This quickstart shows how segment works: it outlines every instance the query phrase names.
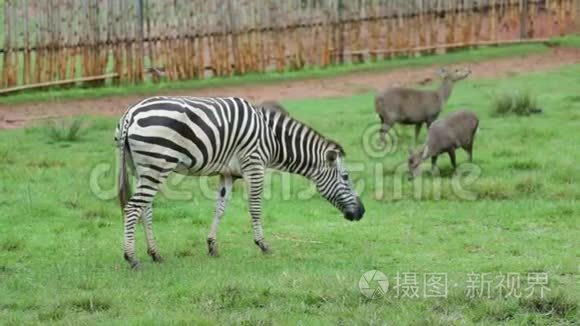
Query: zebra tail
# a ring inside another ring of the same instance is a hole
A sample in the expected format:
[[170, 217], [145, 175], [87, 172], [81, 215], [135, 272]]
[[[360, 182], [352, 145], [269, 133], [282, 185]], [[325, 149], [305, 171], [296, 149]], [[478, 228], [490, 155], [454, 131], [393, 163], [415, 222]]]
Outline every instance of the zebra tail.
[[128, 148], [126, 144], [123, 144], [119, 149], [119, 155], [118, 178], [118, 196], [120, 204], [121, 209], [123, 213], [126, 206], [131, 196], [131, 191], [128, 178], [127, 168]]

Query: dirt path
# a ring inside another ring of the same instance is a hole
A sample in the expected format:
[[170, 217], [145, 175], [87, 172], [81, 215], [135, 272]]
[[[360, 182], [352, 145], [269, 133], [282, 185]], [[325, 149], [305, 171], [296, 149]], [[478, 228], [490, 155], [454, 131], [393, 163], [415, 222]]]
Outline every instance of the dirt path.
[[[305, 80], [275, 83], [268, 85], [258, 85], [238, 86], [162, 92], [156, 95], [221, 96], [240, 96], [253, 101], [261, 101], [267, 99], [283, 100], [305, 98], [316, 98], [344, 96], [397, 85], [415, 85], [433, 76], [434, 67], [423, 67], [410, 69], [401, 69], [384, 73], [359, 73], [324, 79]], [[14, 104], [10, 105], [0, 104], [0, 129], [19, 128], [41, 120], [81, 114], [98, 115], [120, 115], [129, 105], [145, 97], [141, 95], [129, 95], [98, 99]], [[528, 72], [554, 69], [561, 66], [580, 62], [580, 49], [553, 48], [548, 54], [536, 54], [523, 57], [505, 58], [470, 64], [473, 74], [471, 78], [484, 78], [510, 76], [515, 74]]]

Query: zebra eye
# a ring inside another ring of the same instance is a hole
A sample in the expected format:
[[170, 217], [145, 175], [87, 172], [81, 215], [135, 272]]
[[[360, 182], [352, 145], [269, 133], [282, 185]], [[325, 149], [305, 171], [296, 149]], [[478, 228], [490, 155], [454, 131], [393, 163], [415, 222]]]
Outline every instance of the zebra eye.
[[349, 176], [347, 175], [343, 175], [342, 178], [344, 181], [348, 181], [349, 180]]

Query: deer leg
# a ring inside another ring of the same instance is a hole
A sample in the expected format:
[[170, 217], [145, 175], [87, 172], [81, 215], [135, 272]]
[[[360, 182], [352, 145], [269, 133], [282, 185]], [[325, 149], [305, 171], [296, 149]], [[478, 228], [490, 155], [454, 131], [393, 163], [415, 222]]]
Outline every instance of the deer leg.
[[386, 136], [391, 127], [391, 126], [385, 123], [383, 123], [379, 132], [380, 137], [380, 141], [382, 145], [387, 145], [387, 141]]
[[417, 144], [419, 135], [421, 130], [422, 124], [423, 123], [417, 123], [419, 124], [415, 124], [415, 144]]
[[472, 154], [473, 148], [473, 142], [470, 143], [464, 147], [464, 149], [467, 153], [468, 155], [468, 159], [470, 163], [473, 162], [473, 152]]
[[455, 151], [456, 150], [452, 149], [448, 151], [448, 154], [454, 171], [456, 168], [456, 162]]
[[438, 156], [436, 155], [435, 155], [431, 157], [432, 169], [432, 171], [435, 171], [437, 167], [436, 163], [437, 161]]

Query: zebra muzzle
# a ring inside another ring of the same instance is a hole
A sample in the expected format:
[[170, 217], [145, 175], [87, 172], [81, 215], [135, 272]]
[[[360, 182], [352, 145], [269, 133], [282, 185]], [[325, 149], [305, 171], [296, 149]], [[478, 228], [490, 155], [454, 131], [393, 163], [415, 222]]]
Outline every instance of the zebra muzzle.
[[352, 221], [358, 221], [363, 218], [365, 211], [364, 205], [360, 199], [361, 198], [357, 198], [357, 205], [352, 209], [345, 211], [344, 216], [347, 220]]

